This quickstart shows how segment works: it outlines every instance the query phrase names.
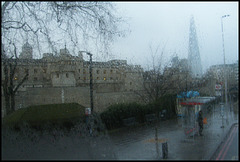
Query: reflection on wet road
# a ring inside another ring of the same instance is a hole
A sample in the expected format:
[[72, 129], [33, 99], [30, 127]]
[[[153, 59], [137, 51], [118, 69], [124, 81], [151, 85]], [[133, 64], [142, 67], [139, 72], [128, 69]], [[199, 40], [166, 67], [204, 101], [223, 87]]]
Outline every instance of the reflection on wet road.
[[[129, 127], [119, 131], [109, 134], [111, 141], [114, 146], [117, 159], [122, 160], [157, 160], [162, 159], [162, 146], [160, 142], [157, 146], [155, 142], [145, 142], [148, 141], [152, 141], [155, 137], [155, 129], [157, 125], [158, 139], [168, 139], [168, 160], [209, 160], [225, 136], [229, 131], [233, 123], [238, 123], [238, 113], [232, 111], [228, 113], [229, 117], [224, 116], [224, 121], [223, 123], [225, 127], [221, 129], [222, 123], [222, 119], [218, 105], [216, 105], [211, 114], [207, 114], [208, 122], [205, 126], [204, 124], [203, 136], [198, 136], [186, 137], [184, 133], [183, 129], [181, 125], [181, 120], [177, 119], [173, 119], [166, 121], [161, 121], [157, 123], [150, 125], [146, 125], [134, 127]], [[231, 155], [230, 159], [235, 159], [237, 154], [235, 155]], [[229, 144], [229, 150], [230, 152], [232, 146]], [[227, 151], [225, 157], [229, 159]], [[233, 142], [234, 144], [238, 144], [238, 142]], [[234, 138], [233, 137], [233, 141], [238, 139]], [[229, 122], [226, 122], [227, 117]]]
[[240, 159], [238, 157], [238, 124], [235, 124], [231, 129], [231, 130], [228, 135], [223, 142], [218, 150], [215, 155], [214, 160], [236, 160]]

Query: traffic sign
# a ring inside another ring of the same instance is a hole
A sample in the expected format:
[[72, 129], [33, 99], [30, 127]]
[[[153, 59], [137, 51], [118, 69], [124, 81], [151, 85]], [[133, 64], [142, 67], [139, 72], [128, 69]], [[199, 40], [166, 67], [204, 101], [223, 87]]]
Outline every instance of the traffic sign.
[[222, 88], [221, 84], [216, 84], [215, 86], [215, 90], [221, 90], [221, 86]]

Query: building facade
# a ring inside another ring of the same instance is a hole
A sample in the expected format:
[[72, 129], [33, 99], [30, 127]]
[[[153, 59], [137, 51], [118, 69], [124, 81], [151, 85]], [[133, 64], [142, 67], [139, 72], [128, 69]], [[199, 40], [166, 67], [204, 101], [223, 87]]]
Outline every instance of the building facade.
[[195, 26], [194, 19], [195, 18], [191, 17], [190, 22], [189, 42], [188, 55], [188, 63], [189, 67], [191, 70], [192, 76], [198, 78], [202, 77], [202, 68], [200, 54], [198, 43], [197, 34]]
[[218, 96], [222, 95], [222, 93], [226, 92], [224, 91], [225, 87], [225, 79], [224, 70], [225, 68], [227, 83], [227, 92], [230, 94], [238, 94], [239, 72], [238, 66], [239, 66], [238, 62], [231, 64], [226, 64], [224, 67], [224, 64], [216, 65], [211, 66], [208, 70], [208, 74], [210, 74], [212, 79], [215, 80], [215, 93], [219, 94], [218, 95]]
[[[29, 74], [28, 78], [20, 87], [16, 95], [16, 109], [33, 105], [76, 102], [86, 107], [90, 107], [90, 75], [89, 71], [90, 65], [90, 61], [84, 61], [82, 52], [78, 52], [78, 56], [72, 56], [67, 49], [68, 48], [61, 49], [59, 54], [55, 55], [51, 53], [44, 53], [42, 59], [33, 59], [32, 48], [28, 42], [22, 46], [22, 50], [17, 63], [16, 71], [14, 77], [14, 84], [17, 85], [27, 73]], [[142, 74], [143, 70], [139, 65], [128, 65], [126, 60], [111, 60], [106, 62], [92, 62], [93, 87], [94, 105], [94, 111], [101, 112], [108, 106], [115, 103], [139, 101], [138, 97], [135, 93], [135, 91], [141, 90], [143, 82]], [[4, 107], [3, 91], [2, 93], [2, 107]], [[3, 67], [2, 68], [2, 83], [4, 78]]]

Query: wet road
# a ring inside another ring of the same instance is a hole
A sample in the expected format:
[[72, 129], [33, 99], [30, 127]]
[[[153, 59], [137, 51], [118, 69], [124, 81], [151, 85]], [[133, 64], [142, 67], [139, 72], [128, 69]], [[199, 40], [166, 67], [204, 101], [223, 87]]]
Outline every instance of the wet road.
[[[238, 107], [236, 112], [229, 112], [227, 118], [224, 116], [224, 128], [221, 128], [222, 124], [222, 118], [220, 114], [220, 110], [218, 105], [216, 105], [212, 114], [209, 114], [208, 119], [208, 123], [204, 125], [203, 136], [196, 136], [188, 138], [185, 135], [179, 119], [173, 119], [152, 124], [138, 125], [131, 127], [127, 127], [111, 133], [102, 134], [96, 137], [89, 137], [79, 138], [79, 132], [82, 132], [82, 127], [80, 126], [73, 129], [67, 134], [57, 129], [40, 134], [32, 130], [24, 129], [20, 132], [16, 133], [9, 131], [2, 131], [2, 159], [9, 160], [59, 160], [57, 159], [66, 160], [117, 160], [162, 160], [162, 142], [158, 143], [154, 142], [155, 135], [157, 127], [158, 140], [163, 142], [163, 139], [167, 139], [168, 149], [168, 160], [209, 160], [216, 151], [219, 145], [223, 140], [226, 137], [226, 144], [222, 144], [224, 149], [220, 149], [217, 156], [219, 155], [219, 159], [238, 159], [238, 128], [230, 129], [233, 123], [238, 123]], [[230, 136], [225, 136], [229, 134], [229, 130], [231, 130]], [[228, 117], [229, 121], [225, 122]], [[219, 154], [221, 150], [221, 157]]]
[[[208, 124], [204, 125], [203, 136], [196, 136], [187, 138], [184, 133], [183, 129], [181, 125], [181, 120], [175, 119], [164, 121], [151, 125], [145, 125], [137, 127], [130, 127], [110, 134], [110, 138], [112, 142], [115, 147], [115, 151], [117, 159], [122, 160], [158, 160], [162, 159], [162, 145], [160, 142], [157, 146], [156, 142], [152, 142], [155, 137], [155, 129], [157, 125], [158, 131], [157, 129], [159, 139], [168, 139], [168, 160], [209, 160], [216, 151], [219, 145], [223, 140], [228, 133], [233, 123], [238, 123], [238, 113], [229, 112], [227, 117], [224, 117], [224, 128], [221, 128], [222, 124], [222, 118], [220, 112], [219, 105], [216, 105], [212, 113], [207, 116], [208, 120]], [[231, 155], [230, 152], [237, 149], [228, 144], [225, 148], [229, 147], [229, 151], [225, 153], [224, 158], [228, 158], [232, 159], [236, 158], [235, 155]], [[238, 142], [233, 140], [238, 140], [235, 135], [232, 140], [232, 144], [236, 144], [235, 147], [238, 147]], [[228, 118], [228, 122], [225, 121]], [[231, 142], [231, 139], [228, 140]]]
[[226, 138], [216, 153], [214, 159], [212, 160], [237, 160], [239, 159], [238, 154], [238, 124], [235, 124], [231, 129], [231, 130]]

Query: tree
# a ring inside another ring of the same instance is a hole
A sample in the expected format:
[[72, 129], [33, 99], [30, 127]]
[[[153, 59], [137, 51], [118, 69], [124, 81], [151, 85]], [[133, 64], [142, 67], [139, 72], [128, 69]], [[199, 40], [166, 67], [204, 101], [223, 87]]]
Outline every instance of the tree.
[[190, 79], [190, 74], [188, 69], [189, 68], [184, 66], [184, 61], [180, 60], [179, 62], [178, 57], [173, 57], [171, 61], [173, 65], [165, 64], [165, 66], [163, 61], [164, 47], [162, 50], [159, 56], [159, 45], [154, 51], [151, 45], [149, 46], [152, 59], [151, 65], [152, 65], [151, 69], [144, 71], [143, 76], [144, 83], [143, 86], [143, 91], [145, 92], [138, 93], [146, 103], [153, 102], [155, 102], [165, 95], [172, 94], [176, 94], [186, 89], [186, 81], [185, 79], [189, 77]]
[[14, 85], [14, 76], [18, 61], [17, 50], [27, 38], [38, 50], [38, 56], [40, 57], [42, 50], [47, 48], [56, 54], [60, 44], [67, 43], [74, 49], [80, 51], [79, 47], [83, 48], [84, 43], [87, 49], [88, 42], [92, 46], [95, 41], [96, 48], [105, 49], [99, 52], [106, 52], [111, 42], [114, 40], [115, 36], [123, 36], [125, 31], [119, 30], [121, 22], [125, 22], [121, 18], [116, 16], [114, 5], [110, 2], [80, 2], [57, 1], [35, 2], [25, 1], [27, 2], [19, 1], [6, 1], [1, 3], [2, 16], [1, 20], [1, 37], [2, 41], [1, 45], [2, 49], [1, 51], [2, 55], [2, 65], [4, 73], [4, 78], [2, 77], [5, 104], [8, 114], [15, 110], [14, 108], [15, 102], [15, 95], [18, 89], [24, 82], [27, 79], [28, 75], [27, 73], [18, 85]]
[[14, 111], [15, 111], [15, 97], [16, 93], [19, 88], [24, 82], [27, 78], [29, 74], [27, 73], [17, 85], [14, 85], [14, 77], [16, 70], [17, 65], [18, 63], [18, 59], [16, 50], [16, 46], [14, 44], [14, 54], [16, 58], [17, 59], [13, 59], [13, 56], [9, 58], [4, 50], [4, 48], [2, 48], [2, 65], [4, 73], [3, 72], [4, 77], [3, 82], [3, 90], [5, 102], [6, 116]]
[[82, 50], [83, 46], [88, 47], [88, 43], [92, 47], [95, 42], [95, 48], [101, 49], [99, 52], [106, 52], [109, 48], [110, 43], [114, 40], [115, 36], [123, 36], [125, 32], [121, 29], [120, 31], [121, 24], [125, 21], [122, 18], [115, 15], [116, 10], [113, 3], [109, 2], [95, 2], [91, 1], [87, 2], [82, 2], [78, 1], [72, 2], [65, 1], [61, 2], [59, 1], [33, 2], [13, 1], [2, 2], [1, 10], [2, 9], [1, 35], [3, 44], [5, 44], [6, 52], [11, 47], [12, 42], [19, 48], [24, 40], [29, 39], [37, 48], [40, 56], [43, 48], [48, 46], [55, 54], [60, 45], [67, 44], [77, 50]]

